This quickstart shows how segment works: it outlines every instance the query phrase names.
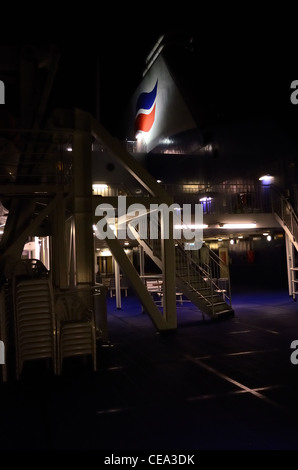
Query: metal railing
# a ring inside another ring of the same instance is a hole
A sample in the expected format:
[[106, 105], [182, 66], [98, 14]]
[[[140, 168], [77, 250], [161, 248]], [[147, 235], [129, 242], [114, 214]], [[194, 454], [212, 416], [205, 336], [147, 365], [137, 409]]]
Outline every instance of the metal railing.
[[[231, 295], [231, 287], [229, 269], [228, 265], [223, 261], [219, 257], [215, 252], [205, 245], [200, 250], [185, 250], [183, 240], [175, 240], [176, 275], [186, 288], [186, 290], [197, 296], [207, 307], [211, 308], [213, 316], [215, 302], [218, 302], [219, 296], [230, 307], [232, 306]], [[156, 257], [161, 260], [161, 225], [152, 226], [147, 219], [146, 227], [147, 233], [147, 237], [142, 236], [143, 243], [146, 243], [152, 253], [152, 257]], [[140, 230], [140, 226], [136, 225], [135, 229], [136, 233]], [[146, 217], [149, 218], [149, 213]], [[153, 228], [154, 233], [151, 233]]]
[[282, 222], [285, 227], [291, 234], [292, 242], [298, 251], [298, 218], [296, 214], [294, 209], [290, 203], [275, 187], [271, 187], [271, 193], [272, 211], [275, 212]]
[[223, 214], [267, 213], [271, 212], [270, 197], [266, 189], [253, 182], [245, 182], [241, 183], [224, 183], [211, 186], [207, 184], [165, 184], [164, 187], [169, 194], [173, 197], [174, 201], [182, 206], [184, 204], [190, 204], [192, 205], [200, 203], [202, 204], [204, 214]]
[[230, 307], [232, 306], [230, 277], [228, 265], [221, 260], [214, 251], [205, 245], [199, 250], [185, 250], [182, 243], [176, 240], [176, 274], [179, 278], [188, 288], [196, 293], [198, 297], [204, 300], [207, 306], [211, 307], [213, 315], [214, 313], [214, 305], [218, 300], [219, 295]]

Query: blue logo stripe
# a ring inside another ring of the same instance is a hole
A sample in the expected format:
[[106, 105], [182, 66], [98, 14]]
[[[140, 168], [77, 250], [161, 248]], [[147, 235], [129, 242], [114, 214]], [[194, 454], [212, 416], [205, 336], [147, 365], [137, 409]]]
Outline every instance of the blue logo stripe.
[[158, 79], [152, 91], [150, 92], [144, 92], [139, 95], [136, 106], [136, 112], [140, 109], [145, 109], [147, 110], [151, 108], [155, 100], [157, 92], [157, 87]]

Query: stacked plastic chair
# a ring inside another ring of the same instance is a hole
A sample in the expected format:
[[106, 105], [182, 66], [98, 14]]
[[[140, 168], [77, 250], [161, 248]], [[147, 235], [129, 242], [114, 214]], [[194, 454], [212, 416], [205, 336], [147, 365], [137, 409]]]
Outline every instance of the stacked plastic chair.
[[29, 361], [48, 358], [52, 362], [54, 373], [56, 373], [57, 369], [56, 321], [53, 289], [51, 281], [47, 276], [46, 269], [36, 270], [37, 263], [32, 263], [33, 268], [32, 272], [26, 265], [26, 272], [22, 274], [22, 269], [16, 270], [17, 274], [14, 279], [13, 290], [14, 317], [15, 325], [16, 372], [17, 379], [21, 375], [23, 367], [25, 361]]
[[68, 292], [56, 295], [56, 302], [55, 306], [57, 323], [57, 356], [58, 358], [57, 373], [61, 375], [64, 358], [75, 356], [92, 356], [94, 372], [97, 368], [96, 353], [96, 321], [94, 311], [88, 308], [80, 298], [76, 292]]

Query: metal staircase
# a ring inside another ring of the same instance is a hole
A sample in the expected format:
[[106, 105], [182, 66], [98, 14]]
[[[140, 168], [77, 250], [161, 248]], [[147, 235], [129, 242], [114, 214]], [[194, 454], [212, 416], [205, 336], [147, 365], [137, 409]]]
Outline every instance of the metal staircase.
[[[205, 244], [199, 252], [191, 250], [185, 250], [182, 240], [175, 240], [176, 285], [177, 291], [182, 292], [193, 304], [197, 306], [204, 316], [205, 314], [212, 318], [227, 317], [234, 316], [234, 311], [232, 307], [230, 282], [228, 266], [210, 249]], [[132, 226], [129, 227], [135, 238], [142, 247], [146, 253], [161, 270], [161, 251], [159, 239], [150, 239], [150, 234], [146, 240], [140, 237], [136, 228]]]
[[180, 242], [176, 242], [176, 282], [178, 289], [182, 291], [185, 296], [205, 314], [213, 318], [226, 317], [234, 316], [231, 300], [231, 292], [228, 266], [224, 264], [214, 252], [206, 246], [201, 247], [206, 252], [203, 258], [208, 259], [207, 263], [199, 259], [195, 253], [190, 250], [185, 250]]
[[294, 300], [297, 300], [298, 290], [298, 264], [297, 260], [298, 250], [298, 218], [293, 207], [290, 203], [276, 188], [272, 187], [271, 189], [272, 203], [272, 209], [279, 223], [285, 232], [286, 247], [287, 263], [289, 295], [293, 297]]

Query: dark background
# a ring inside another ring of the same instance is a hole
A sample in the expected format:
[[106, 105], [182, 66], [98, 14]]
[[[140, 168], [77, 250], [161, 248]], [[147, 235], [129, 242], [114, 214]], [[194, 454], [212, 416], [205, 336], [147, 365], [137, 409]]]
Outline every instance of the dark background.
[[293, 12], [285, 6], [275, 10], [271, 9], [262, 13], [253, 7], [220, 11], [215, 7], [205, 14], [198, 3], [199, 12], [182, 8], [173, 13], [173, 8], [162, 18], [159, 11], [153, 17], [148, 17], [147, 13], [124, 12], [125, 21], [109, 21], [109, 16], [101, 18], [107, 20], [106, 28], [86, 30], [85, 34], [79, 35], [72, 28], [67, 34], [54, 38], [61, 51], [59, 67], [51, 99], [53, 105], [65, 106], [74, 105], [92, 112], [112, 133], [116, 128], [119, 118], [141, 80], [146, 57], [161, 35], [176, 32], [182, 33], [193, 39], [194, 62], [203, 75], [207, 84], [209, 94], [227, 119], [240, 119], [270, 115], [279, 120], [280, 124], [295, 134], [297, 125], [298, 107], [290, 102], [291, 89], [290, 85], [293, 80], [298, 79], [296, 33], [297, 29]]
[[72, 5], [62, 9], [61, 5], [47, 4], [33, 8], [25, 6], [3, 11], [0, 38], [2, 44], [55, 44], [60, 50], [59, 66], [49, 101], [49, 108], [75, 106], [91, 112], [112, 132], [116, 131], [119, 119], [141, 79], [145, 64], [145, 58], [162, 33], [182, 32], [193, 38], [195, 62], [203, 74], [212, 98], [227, 119], [243, 119], [247, 117], [274, 116], [284, 128], [289, 129], [295, 136], [298, 119], [298, 106], [290, 103], [290, 83], [298, 77], [298, 66], [297, 23], [293, 7], [284, 2], [280, 5], [260, 8], [257, 4], [224, 4], [195, 2], [176, 5], [152, 3], [144, 5], [111, 4], [105, 3]]

